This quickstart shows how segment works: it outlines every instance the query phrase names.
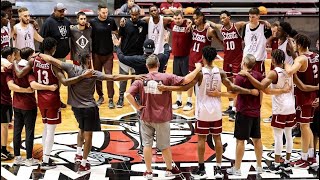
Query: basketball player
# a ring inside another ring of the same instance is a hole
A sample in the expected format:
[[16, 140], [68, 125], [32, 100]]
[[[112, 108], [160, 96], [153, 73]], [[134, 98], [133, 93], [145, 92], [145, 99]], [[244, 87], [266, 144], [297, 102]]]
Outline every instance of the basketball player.
[[[49, 91], [41, 85], [51, 85], [56, 84], [56, 85], [60, 82], [65, 85], [70, 85], [76, 83], [85, 78], [86, 78], [86, 74], [72, 78], [66, 79], [64, 75], [60, 70], [45, 62], [41, 57], [38, 56], [33, 59], [29, 61], [26, 66], [22, 69], [19, 68], [17, 62], [14, 62], [14, 69], [16, 74], [19, 78], [24, 76], [27, 74], [33, 69], [33, 75], [29, 79], [30, 84], [33, 89], [37, 90], [38, 98], [38, 106], [41, 113], [44, 126], [42, 137], [42, 142], [44, 151], [43, 162], [41, 165], [41, 169], [51, 169], [56, 167], [55, 162], [54, 164], [50, 158], [49, 162], [50, 153], [54, 142], [54, 134], [56, 126], [61, 123], [60, 99], [60, 95], [59, 88], [54, 91]], [[53, 55], [55, 53], [57, 42], [54, 38], [49, 37], [44, 39], [43, 46], [45, 54]]]
[[86, 53], [91, 54], [92, 50], [92, 38], [91, 40], [92, 28], [90, 27], [86, 28], [87, 19], [86, 14], [83, 12], [78, 12], [77, 15], [77, 23], [79, 24], [70, 27], [70, 31], [71, 35], [70, 37], [71, 41], [71, 59], [73, 60], [73, 64], [80, 65], [80, 56], [82, 53]]
[[266, 25], [259, 22], [260, 14], [259, 9], [255, 7], [249, 10], [249, 23], [244, 26], [243, 33], [243, 37], [245, 45], [243, 52], [243, 56], [245, 56], [248, 54], [252, 54], [256, 58], [256, 62], [254, 68], [253, 66], [253, 70], [260, 72], [264, 77], [265, 75], [265, 67], [264, 62], [267, 57], [267, 53], [266, 48], [267, 40], [272, 34], [270, 27]]
[[[296, 112], [296, 119], [299, 124], [300, 122], [301, 136], [302, 155], [301, 159], [293, 163], [295, 167], [303, 169], [307, 169], [311, 166], [316, 166], [316, 161], [314, 153], [313, 140], [313, 135], [310, 128], [310, 122], [312, 122], [313, 113], [314, 113], [312, 105], [318, 96], [317, 91], [309, 92], [304, 92], [298, 89], [296, 91], [296, 103], [297, 107]], [[309, 85], [317, 85], [319, 80], [318, 78], [319, 56], [318, 54], [308, 51], [311, 43], [310, 38], [302, 34], [298, 34], [294, 37], [294, 41], [291, 42], [294, 48], [295, 52], [298, 52], [298, 57], [294, 59], [293, 65], [285, 64], [285, 69], [289, 75], [296, 73], [299, 78], [304, 84]]]
[[[14, 148], [14, 156], [15, 154], [14, 164], [18, 165], [25, 164], [26, 166], [30, 166], [39, 164], [38, 160], [32, 158], [33, 145], [34, 135], [34, 130], [36, 121], [37, 113], [37, 105], [34, 90], [30, 86], [29, 80], [30, 73], [22, 78], [18, 78], [14, 72], [11, 72], [7, 79], [8, 86], [10, 90], [14, 91], [13, 98], [14, 118], [15, 122], [13, 135], [14, 134], [13, 140]], [[31, 47], [24, 47], [20, 51], [21, 60], [17, 61], [20, 69], [22, 69], [27, 63], [34, 51]], [[26, 145], [27, 159], [22, 158], [20, 154], [21, 140], [21, 134], [24, 126], [25, 126], [26, 138]], [[53, 85], [47, 86], [48, 90], [55, 91], [58, 86]], [[24, 89], [29, 91], [23, 91]]]
[[4, 10], [3, 12], [1, 9], [1, 49], [6, 48], [4, 47], [9, 47], [10, 45], [10, 31], [7, 26], [9, 21], [8, 19], [8, 15], [7, 15]]
[[[140, 78], [140, 76], [134, 75], [107, 75], [100, 72], [96, 71], [89, 70], [90, 66], [90, 57], [89, 53], [80, 55], [80, 66], [78, 66], [67, 63], [62, 62], [46, 54], [41, 54], [39, 55], [42, 59], [58, 68], [62, 69], [68, 73], [68, 77], [72, 78], [82, 76], [88, 72], [94, 73], [94, 77], [90, 78], [89, 75], [87, 79], [74, 84], [68, 87], [68, 104], [72, 106], [72, 109], [77, 120], [78, 121], [80, 130], [79, 131], [77, 141], [77, 153], [74, 161], [82, 161], [78, 171], [86, 171], [90, 170], [90, 165], [87, 158], [91, 150], [92, 144], [92, 135], [93, 131], [101, 131], [100, 118], [99, 113], [99, 109], [93, 97], [94, 93], [95, 85], [96, 81], [100, 80], [115, 81], [119, 81]], [[84, 145], [84, 150], [82, 155], [82, 145]]]
[[[221, 40], [217, 37], [216, 32], [211, 28], [205, 29], [205, 24], [206, 20], [204, 14], [199, 10], [201, 9], [197, 9], [194, 11], [193, 18], [194, 24], [195, 26], [192, 30], [192, 42], [190, 50], [189, 59], [189, 72], [193, 71], [195, 67], [194, 64], [198, 62], [202, 62], [202, 56], [201, 52], [203, 47], [208, 46], [210, 46], [213, 39], [216, 39], [222, 44]], [[192, 110], [193, 107], [192, 102], [192, 98], [193, 88], [189, 88], [191, 89], [188, 92], [188, 97], [186, 105], [183, 108], [184, 111], [188, 111]]]
[[[12, 119], [13, 112], [12, 111], [12, 103], [11, 92], [7, 85], [6, 78], [9, 74], [10, 73], [3, 71], [5, 72], [1, 72], [1, 161], [4, 160], [10, 160], [14, 158], [14, 156], [7, 150], [8, 132], [8, 126]], [[6, 47], [1, 49], [1, 54], [2, 58], [4, 58], [8, 61], [12, 63], [14, 59], [14, 53], [13, 48], [9, 47]]]
[[[188, 68], [189, 64], [189, 55], [190, 51], [189, 51], [191, 43], [192, 35], [190, 32], [186, 32], [186, 30], [188, 26], [188, 22], [183, 16], [183, 12], [179, 10], [177, 10], [176, 12], [175, 10], [173, 17], [174, 21], [172, 22], [171, 23], [169, 28], [171, 29], [172, 37], [172, 53], [174, 57], [173, 62], [173, 74], [177, 75], [178, 76], [185, 76], [188, 74], [189, 70]], [[182, 107], [182, 92], [178, 91], [177, 94], [177, 100], [172, 106], [173, 110], [178, 109]]]
[[[281, 49], [277, 49], [272, 51], [271, 55], [272, 57], [272, 63], [275, 68], [268, 73], [266, 78], [265, 78], [260, 82], [253, 77], [250, 73], [241, 70], [241, 75], [245, 75], [253, 85], [256, 88], [263, 91], [268, 94], [273, 94], [272, 99], [272, 119], [271, 126], [273, 127], [275, 143], [275, 163], [269, 168], [273, 171], [280, 171], [281, 169], [290, 170], [290, 159], [293, 146], [292, 131], [292, 127], [296, 124], [295, 119], [295, 103], [293, 83], [293, 79], [292, 75], [289, 77], [284, 69], [283, 70], [286, 57], [285, 53]], [[280, 164], [281, 155], [283, 143], [282, 137], [285, 133], [286, 147], [286, 159], [283, 164]], [[307, 86], [307, 91], [313, 91], [319, 88], [316, 86]], [[267, 89], [271, 84], [271, 90]], [[299, 83], [295, 83], [300, 87], [301, 87]], [[287, 83], [289, 88], [285, 88]], [[281, 90], [277, 92], [274, 90]]]
[[33, 25], [30, 24], [30, 15], [28, 9], [24, 7], [22, 7], [18, 9], [18, 11], [20, 22], [13, 27], [13, 35], [12, 35], [14, 42], [13, 40], [14, 47], [16, 47], [19, 49], [21, 49], [25, 47], [29, 47], [35, 50], [34, 40], [35, 40], [41, 43], [43, 40], [43, 39], [34, 28]]

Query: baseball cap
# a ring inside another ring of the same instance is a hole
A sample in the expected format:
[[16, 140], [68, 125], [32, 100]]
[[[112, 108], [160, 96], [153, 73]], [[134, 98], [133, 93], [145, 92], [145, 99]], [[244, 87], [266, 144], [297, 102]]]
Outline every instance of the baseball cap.
[[144, 51], [145, 53], [149, 53], [149, 54], [154, 52], [155, 48], [155, 45], [153, 40], [151, 39], [147, 39], [144, 41], [143, 48], [144, 46]]
[[56, 10], [63, 10], [67, 9], [63, 3], [57, 3], [55, 7], [53, 8]]

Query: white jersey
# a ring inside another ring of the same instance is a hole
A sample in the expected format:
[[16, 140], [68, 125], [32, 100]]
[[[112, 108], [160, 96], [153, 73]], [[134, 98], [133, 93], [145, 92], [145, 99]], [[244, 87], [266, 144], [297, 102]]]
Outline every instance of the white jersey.
[[266, 46], [267, 40], [264, 34], [264, 26], [263, 24], [259, 24], [257, 28], [253, 31], [250, 28], [249, 24], [250, 23], [246, 24], [245, 34], [244, 41], [245, 45], [243, 53], [243, 57], [244, 57], [248, 54], [252, 54], [256, 59], [256, 61], [265, 61], [266, 57], [267, 59], [267, 55]]
[[154, 41], [155, 45], [154, 55], [155, 54], [164, 53], [164, 33], [165, 31], [163, 23], [163, 16], [160, 15], [159, 18], [160, 19], [158, 23], [156, 25], [154, 22], [152, 17], [151, 15], [149, 20], [148, 27], [148, 39], [152, 39]]
[[285, 85], [286, 81], [287, 82], [290, 84], [288, 85], [293, 87], [292, 88], [290, 92], [281, 94], [279, 95], [272, 95], [272, 113], [275, 115], [286, 115], [293, 114], [296, 112], [295, 107], [294, 89], [293, 86], [293, 80], [292, 75], [290, 78], [288, 75], [285, 70], [279, 67], [275, 67], [274, 70], [275, 71], [276, 71], [278, 78], [277, 84], [271, 84], [271, 88], [274, 89], [282, 89]]
[[30, 24], [27, 25], [27, 27], [22, 27], [20, 22], [14, 26], [14, 27], [16, 34], [16, 36], [14, 42], [14, 46], [19, 49], [26, 48], [24, 47], [29, 47], [35, 50], [34, 39], [34, 35], [35, 31], [32, 25]]
[[219, 68], [215, 67], [211, 70], [205, 67], [202, 68], [203, 78], [200, 86], [198, 85], [195, 86], [196, 96], [196, 102], [195, 115], [196, 119], [203, 121], [216, 121], [222, 119], [221, 101], [221, 97], [211, 97], [206, 95], [207, 90], [211, 90], [211, 91], [216, 89], [221, 92], [221, 78]]
[[285, 54], [285, 63], [287, 63], [291, 65], [293, 64], [293, 59], [291, 55], [290, 57], [287, 53], [287, 49], [286, 51], [287, 47], [288, 40], [287, 39], [284, 43], [279, 46], [278, 45], [278, 49], [281, 49]]

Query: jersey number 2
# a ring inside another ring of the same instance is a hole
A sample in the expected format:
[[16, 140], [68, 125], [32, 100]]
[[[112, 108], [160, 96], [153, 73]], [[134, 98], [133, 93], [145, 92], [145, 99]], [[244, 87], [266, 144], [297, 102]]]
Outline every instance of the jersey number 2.
[[317, 79], [318, 77], [318, 66], [315, 64], [312, 66], [314, 75], [314, 79]]
[[38, 83], [46, 85], [50, 84], [49, 83], [48, 72], [47, 71], [43, 71], [39, 70], [37, 71], [38, 79]]

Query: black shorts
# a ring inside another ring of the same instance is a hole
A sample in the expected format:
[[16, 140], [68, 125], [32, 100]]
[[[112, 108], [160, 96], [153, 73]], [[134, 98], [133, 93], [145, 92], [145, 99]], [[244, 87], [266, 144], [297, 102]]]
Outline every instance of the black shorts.
[[178, 76], [186, 76], [189, 72], [189, 56], [174, 56], [173, 67], [173, 74], [177, 75]]
[[87, 131], [100, 131], [101, 129], [101, 124], [99, 114], [99, 109], [96, 105], [95, 107], [82, 108], [78, 108], [72, 107], [75, 117], [79, 124], [79, 128], [82, 130]]
[[235, 125], [234, 135], [237, 139], [242, 140], [247, 140], [251, 137], [252, 138], [257, 138], [257, 139], [261, 138], [260, 123], [260, 117], [251, 117], [240, 114], [242, 113], [237, 112], [236, 116]]
[[12, 120], [13, 112], [12, 105], [7, 105], [1, 104], [1, 123], [10, 123]]
[[319, 127], [320, 123], [319, 125], [320, 111], [318, 110], [316, 110], [314, 114], [313, 121], [314, 122], [310, 123], [310, 127], [314, 135], [318, 136], [319, 138]]

